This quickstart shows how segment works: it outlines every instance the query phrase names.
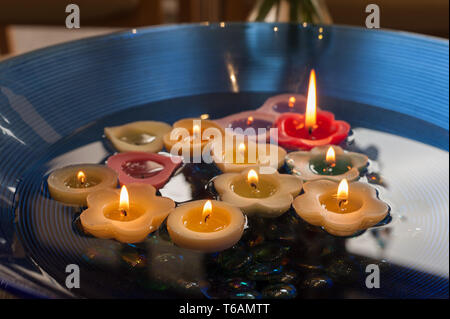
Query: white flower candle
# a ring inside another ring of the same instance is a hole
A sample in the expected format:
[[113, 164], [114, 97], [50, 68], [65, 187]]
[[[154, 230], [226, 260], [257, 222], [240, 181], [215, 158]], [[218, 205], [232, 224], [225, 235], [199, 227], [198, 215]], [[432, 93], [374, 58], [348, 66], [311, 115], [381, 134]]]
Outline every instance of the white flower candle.
[[385, 218], [389, 211], [389, 206], [377, 198], [377, 191], [369, 185], [361, 182], [355, 182], [348, 184], [345, 179], [339, 183], [327, 180], [320, 180], [308, 182], [304, 184], [304, 194], [297, 197], [294, 201], [293, 206], [298, 215], [307, 222], [313, 225], [322, 227], [331, 234], [338, 236], [349, 236], [376, 224]]
[[214, 180], [214, 186], [220, 196], [221, 200], [237, 206], [247, 215], [259, 215], [263, 217], [278, 217], [289, 209], [293, 201], [293, 197], [299, 194], [302, 188], [302, 180], [294, 176], [275, 172], [271, 174], [258, 174], [256, 169], [248, 168], [239, 173], [227, 173], [217, 176]]
[[239, 209], [226, 203], [217, 201], [207, 200], [200, 200], [187, 203], [177, 207], [167, 220], [167, 228], [172, 241], [177, 245], [181, 247], [207, 252], [217, 252], [229, 248], [239, 241], [243, 233], [245, 221], [243, 214]]
[[112, 127], [106, 127], [104, 130], [106, 136], [112, 143], [117, 150], [121, 152], [131, 152], [136, 151], [156, 153], [162, 150], [163, 146], [163, 136], [171, 130], [171, 126], [163, 122], [151, 121], [139, 121], [120, 126]]
[[113, 189], [117, 187], [117, 175], [115, 171], [103, 165], [87, 164], [83, 164], [79, 165], [74, 165], [63, 167], [52, 172], [47, 179], [49, 191], [52, 198], [67, 204], [86, 206], [86, 199], [89, 194], [104, 189]]

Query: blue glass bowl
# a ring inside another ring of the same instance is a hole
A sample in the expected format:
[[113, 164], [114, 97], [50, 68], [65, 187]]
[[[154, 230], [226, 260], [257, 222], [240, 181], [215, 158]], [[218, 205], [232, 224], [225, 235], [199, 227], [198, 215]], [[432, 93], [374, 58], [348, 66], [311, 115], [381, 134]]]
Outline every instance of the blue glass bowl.
[[[384, 31], [338, 26], [306, 26], [290, 24], [251, 23], [247, 24], [196, 24], [139, 29], [62, 44], [6, 60], [0, 63], [0, 130], [0, 287], [21, 295], [39, 297], [65, 297], [75, 295], [47, 277], [48, 270], [30, 257], [30, 244], [22, 250], [20, 245], [26, 240], [23, 229], [15, 223], [18, 204], [21, 200], [20, 192], [27, 170], [52, 159], [50, 155], [61, 140], [91, 127], [98, 120], [146, 104], [146, 114], [169, 123], [184, 117], [208, 113], [217, 118], [239, 111], [243, 108], [254, 109], [267, 97], [282, 92], [305, 92], [309, 69], [315, 68], [318, 74], [319, 96], [355, 104], [348, 110], [362, 118], [367, 111], [367, 125], [385, 132], [390, 132], [448, 151], [449, 97], [448, 40], [400, 32]], [[427, 273], [418, 279], [414, 270], [402, 271], [403, 280], [416, 287], [425, 287], [416, 296], [448, 297], [448, 263], [447, 276], [435, 278]], [[435, 253], [448, 255], [448, 217], [439, 216], [437, 222], [441, 227], [431, 241], [438, 243], [428, 248]], [[208, 103], [200, 103], [194, 96], [242, 94], [248, 106], [228, 105], [213, 99]], [[409, 124], [394, 120], [399, 113], [413, 120]], [[183, 97], [188, 105], [166, 102]], [[338, 114], [345, 118], [345, 107], [340, 107]], [[448, 198], [448, 183], [441, 190]], [[127, 120], [137, 119], [132, 112]]]

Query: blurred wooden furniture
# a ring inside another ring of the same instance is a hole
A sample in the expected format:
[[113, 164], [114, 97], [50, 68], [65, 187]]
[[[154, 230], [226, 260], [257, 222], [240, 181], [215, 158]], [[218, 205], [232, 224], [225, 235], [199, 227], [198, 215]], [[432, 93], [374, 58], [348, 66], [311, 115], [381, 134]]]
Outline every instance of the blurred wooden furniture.
[[[161, 24], [162, 20], [161, 0], [78, 0], [74, 2], [80, 7], [80, 14], [81, 26], [137, 27], [146, 25]], [[58, 0], [2, 0], [0, 3], [0, 50], [3, 54], [7, 53], [11, 50], [5, 29], [7, 25], [17, 24], [38, 25], [65, 25], [65, 20], [68, 14], [64, 11], [69, 2]]]
[[[357, 0], [325, 0], [334, 22], [338, 24], [361, 26], [365, 26], [365, 20], [368, 14], [365, 11], [365, 7], [370, 3], [375, 3], [380, 7], [381, 15], [381, 28], [403, 30], [449, 38], [449, 0], [429, 0], [425, 1], [419, 0], [378, 0], [374, 2]], [[209, 21], [213, 22], [224, 21], [245, 21], [254, 5], [256, 4], [256, 0], [178, 0], [179, 4], [179, 22], [192, 22]]]

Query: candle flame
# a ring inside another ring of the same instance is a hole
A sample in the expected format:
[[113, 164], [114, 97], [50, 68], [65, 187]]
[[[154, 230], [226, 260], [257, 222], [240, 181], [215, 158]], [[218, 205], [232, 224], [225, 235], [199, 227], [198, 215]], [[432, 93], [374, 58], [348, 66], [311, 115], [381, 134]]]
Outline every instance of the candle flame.
[[346, 179], [343, 179], [340, 183], [338, 187], [337, 195], [337, 199], [340, 200], [348, 200], [349, 192], [349, 188], [348, 183]]
[[288, 104], [289, 108], [293, 108], [296, 101], [296, 98], [294, 97], [290, 97], [289, 100]]
[[251, 169], [248, 173], [247, 178], [249, 184], [257, 184], [259, 180], [258, 174], [257, 174], [255, 170]]
[[334, 163], [335, 161], [335, 152], [333, 147], [331, 146], [330, 146], [326, 154], [326, 162], [329, 163]]
[[248, 125], [252, 124], [254, 120], [253, 116], [249, 116], [247, 119], [247, 125]]
[[86, 176], [84, 172], [83, 171], [79, 171], [77, 174], [77, 178], [79, 182], [83, 184], [84, 183], [86, 182]]
[[307, 102], [305, 118], [305, 123], [306, 127], [310, 129], [313, 128], [316, 124], [316, 78], [314, 69], [312, 69], [310, 74], [309, 85], [308, 89]]
[[246, 147], [244, 143], [240, 143], [238, 149], [240, 153], [244, 153], [246, 149]]
[[205, 120], [209, 119], [209, 114], [205, 114], [207, 113], [203, 114], [200, 116], [200, 119]]
[[208, 218], [212, 212], [212, 204], [211, 200], [207, 200], [203, 207], [202, 214], [202, 219], [206, 222]]
[[200, 134], [201, 130], [199, 125], [194, 125], [193, 128], [193, 136], [197, 138], [201, 135]]
[[127, 189], [125, 185], [121, 187], [120, 196], [119, 209], [120, 209], [126, 212], [129, 210], [129, 197]]

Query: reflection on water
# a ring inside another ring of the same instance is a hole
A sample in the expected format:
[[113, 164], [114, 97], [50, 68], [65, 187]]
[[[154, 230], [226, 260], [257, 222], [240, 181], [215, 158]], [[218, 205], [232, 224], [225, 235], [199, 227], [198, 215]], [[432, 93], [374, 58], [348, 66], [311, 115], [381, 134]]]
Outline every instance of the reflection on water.
[[[102, 138], [103, 127], [120, 124], [133, 112], [121, 113], [100, 120], [54, 145], [39, 164], [27, 173], [17, 192], [18, 225], [25, 245], [37, 263], [57, 281], [63, 284], [65, 279], [64, 265], [75, 263], [81, 266], [83, 274], [80, 295], [91, 297], [173, 297], [244, 298], [294, 298], [339, 297], [377, 295], [398, 297], [443, 296], [445, 292], [420, 290], [414, 281], [405, 278], [399, 285], [400, 273], [413, 269], [441, 277], [427, 277], [431, 284], [448, 285], [448, 152], [409, 139], [367, 128], [358, 127], [358, 120], [350, 105], [346, 104], [354, 130], [353, 142], [347, 148], [365, 152], [371, 159], [367, 174], [362, 180], [370, 183], [378, 189], [380, 198], [390, 204], [392, 221], [385, 221], [377, 227], [349, 238], [338, 238], [304, 222], [291, 210], [276, 219], [248, 218], [248, 225], [241, 240], [230, 250], [213, 254], [204, 254], [179, 248], [172, 243], [164, 225], [144, 242], [134, 245], [125, 245], [112, 240], [97, 239], [86, 234], [75, 225], [82, 208], [68, 207], [50, 199], [44, 177], [53, 169], [71, 164], [88, 163], [102, 163], [115, 152], [110, 143]], [[212, 164], [184, 164], [159, 192], [179, 203], [195, 199], [215, 197], [208, 181], [221, 172]], [[378, 264], [383, 273], [383, 288], [375, 292], [364, 288], [365, 268], [369, 264]], [[180, 105], [209, 103], [211, 96], [201, 96], [192, 101], [188, 98], [179, 100]], [[151, 107], [135, 109], [143, 119]], [[238, 105], [231, 95], [221, 99], [230, 99], [230, 105]], [[248, 103], [248, 98], [244, 93], [242, 103]]]

